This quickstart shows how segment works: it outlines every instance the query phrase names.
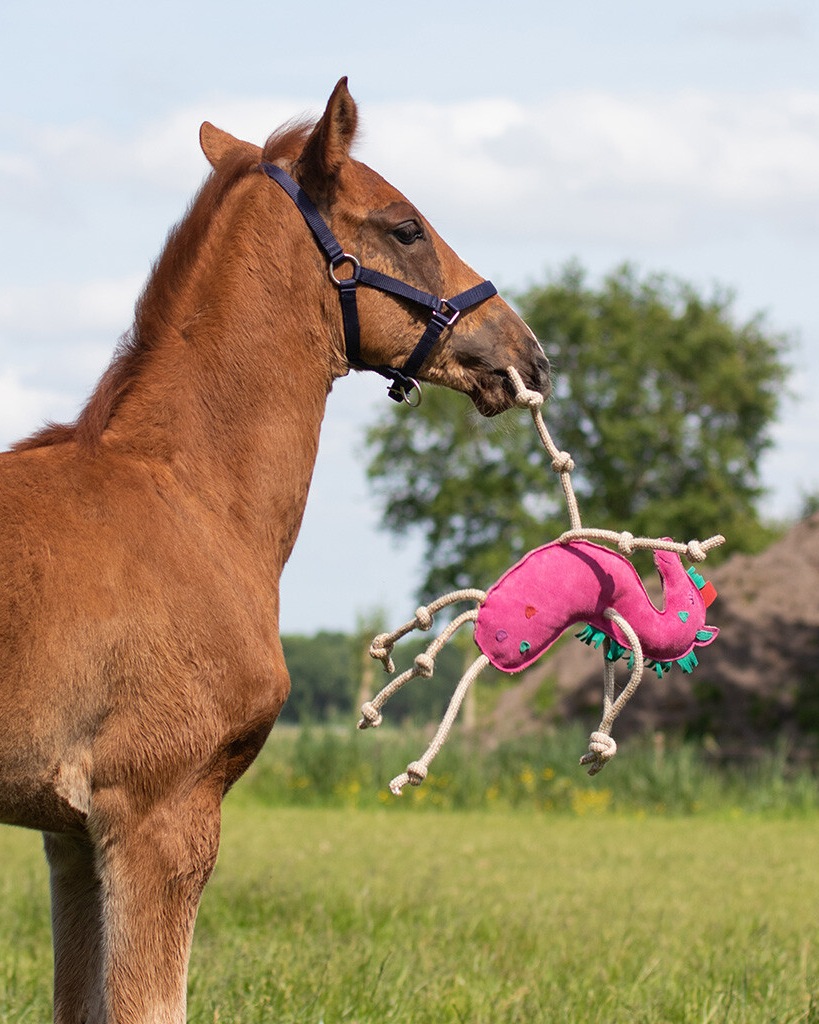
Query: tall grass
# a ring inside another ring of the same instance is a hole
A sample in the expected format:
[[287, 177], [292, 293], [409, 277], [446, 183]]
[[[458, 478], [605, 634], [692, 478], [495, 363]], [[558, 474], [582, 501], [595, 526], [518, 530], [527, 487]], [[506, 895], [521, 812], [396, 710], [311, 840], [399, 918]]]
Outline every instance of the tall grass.
[[434, 762], [427, 781], [419, 789], [406, 788], [400, 799], [389, 794], [388, 782], [423, 752], [430, 735], [420, 730], [370, 730], [362, 733], [350, 728], [304, 728], [276, 730], [242, 786], [268, 806], [325, 806], [494, 810], [527, 809], [585, 814], [606, 812], [686, 815], [741, 810], [746, 813], [803, 814], [819, 810], [819, 788], [812, 770], [792, 766], [783, 747], [747, 763], [722, 765], [700, 745], [652, 738], [623, 743], [615, 759], [598, 775], [591, 779], [577, 762], [587, 747], [588, 735], [575, 727], [521, 739], [487, 750], [476, 739], [455, 732]]

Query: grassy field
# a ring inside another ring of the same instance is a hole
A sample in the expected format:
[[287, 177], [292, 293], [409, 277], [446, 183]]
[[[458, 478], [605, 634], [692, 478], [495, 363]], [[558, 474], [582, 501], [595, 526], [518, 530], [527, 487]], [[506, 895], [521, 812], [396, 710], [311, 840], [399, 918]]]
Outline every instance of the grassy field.
[[[191, 967], [189, 1017], [192, 1022], [414, 1024], [509, 1024], [513, 1022], [783, 1024], [819, 1021], [819, 816], [769, 817], [739, 813], [690, 817], [588, 813], [576, 816], [531, 812], [390, 812], [386, 809], [269, 808], [241, 790], [226, 801], [221, 857], [202, 907]], [[5, 828], [0, 836], [0, 1022], [44, 1022], [50, 1015], [50, 960], [46, 882], [37, 836]]]

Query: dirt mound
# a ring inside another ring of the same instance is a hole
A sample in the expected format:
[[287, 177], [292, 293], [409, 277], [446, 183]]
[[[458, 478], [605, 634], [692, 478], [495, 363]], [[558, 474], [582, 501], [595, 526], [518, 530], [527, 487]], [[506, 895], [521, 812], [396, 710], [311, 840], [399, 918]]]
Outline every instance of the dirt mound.
[[[721, 628], [715, 644], [697, 651], [700, 664], [690, 676], [675, 667], [660, 680], [648, 669], [639, 690], [614, 727], [617, 738], [639, 731], [661, 730], [711, 736], [727, 750], [753, 750], [769, 743], [774, 734], [784, 733], [801, 743], [819, 733], [819, 513], [801, 522], [759, 556], [738, 555], [709, 572], [707, 561], [702, 570], [717, 588], [719, 597], [709, 611], [708, 622]], [[592, 728], [599, 721], [602, 681], [601, 655], [572, 639], [526, 673], [503, 696], [493, 717], [492, 732], [498, 739], [542, 727], [548, 718], [582, 720]], [[550, 702], [543, 696], [552, 690], [551, 711], [538, 713], [532, 709]]]

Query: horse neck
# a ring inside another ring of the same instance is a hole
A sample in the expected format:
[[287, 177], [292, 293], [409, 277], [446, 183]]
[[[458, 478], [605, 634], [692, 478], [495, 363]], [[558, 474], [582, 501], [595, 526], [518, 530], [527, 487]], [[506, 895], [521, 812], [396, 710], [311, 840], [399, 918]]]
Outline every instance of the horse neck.
[[162, 338], [115, 418], [112, 433], [119, 445], [167, 463], [178, 480], [220, 516], [232, 522], [246, 542], [264, 546], [274, 571], [279, 573], [291, 551], [301, 521], [317, 453], [321, 423], [332, 380], [347, 370], [339, 355], [338, 324], [329, 311], [327, 274], [315, 245], [300, 219], [287, 221], [293, 230], [283, 231], [280, 202], [276, 216], [277, 191], [268, 190], [263, 203], [252, 181], [236, 187], [246, 191], [230, 209], [218, 212], [199, 261], [176, 292], [172, 310], [162, 317]]

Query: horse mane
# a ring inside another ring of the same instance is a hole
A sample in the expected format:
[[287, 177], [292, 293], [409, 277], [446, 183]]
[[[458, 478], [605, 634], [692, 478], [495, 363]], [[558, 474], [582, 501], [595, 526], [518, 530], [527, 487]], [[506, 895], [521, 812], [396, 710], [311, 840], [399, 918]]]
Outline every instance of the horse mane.
[[[13, 444], [10, 451], [20, 451], [57, 445], [72, 441], [87, 449], [96, 447], [123, 398], [128, 394], [163, 337], [163, 326], [167, 323], [182, 284], [195, 264], [207, 235], [212, 218], [238, 181], [258, 167], [258, 156], [243, 148], [233, 155], [227, 155], [207, 178], [190, 204], [184, 217], [171, 231], [136, 304], [134, 324], [119, 340], [112, 361], [102, 375], [88, 401], [74, 422], [65, 424], [50, 422], [29, 437]], [[270, 136], [261, 152], [264, 160], [294, 158], [301, 151], [314, 124], [304, 121], [293, 121], [285, 124]]]

